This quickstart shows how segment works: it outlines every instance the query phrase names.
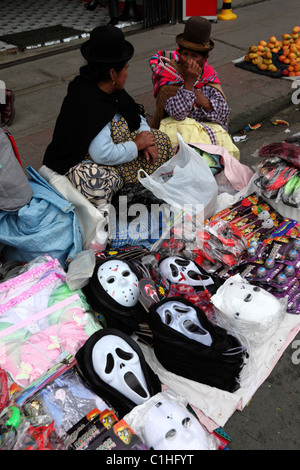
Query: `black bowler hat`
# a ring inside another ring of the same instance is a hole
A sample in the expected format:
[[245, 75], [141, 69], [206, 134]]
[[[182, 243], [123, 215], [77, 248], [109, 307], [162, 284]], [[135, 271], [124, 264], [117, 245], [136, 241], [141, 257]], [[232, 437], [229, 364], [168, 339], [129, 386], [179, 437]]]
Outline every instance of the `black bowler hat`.
[[134, 48], [132, 44], [125, 40], [124, 34], [122, 30], [112, 25], [107, 25], [103, 26], [100, 26], [93, 29], [90, 35], [90, 39], [81, 45], [81, 52], [84, 58], [89, 62], [98, 64], [103, 63], [113, 63], [127, 61], [134, 55]]
[[206, 18], [194, 16], [189, 18], [186, 22], [184, 32], [176, 36], [176, 42], [181, 46], [187, 49], [192, 50], [198, 52], [206, 52], [211, 51], [214, 47], [214, 42], [210, 39], [211, 29], [211, 23]]

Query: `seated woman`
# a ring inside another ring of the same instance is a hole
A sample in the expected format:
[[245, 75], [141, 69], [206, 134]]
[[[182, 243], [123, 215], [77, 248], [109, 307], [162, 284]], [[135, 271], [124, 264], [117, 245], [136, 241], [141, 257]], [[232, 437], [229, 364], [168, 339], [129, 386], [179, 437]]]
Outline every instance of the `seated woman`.
[[201, 143], [219, 145], [226, 148], [231, 155], [239, 160], [239, 150], [233, 143], [228, 133], [228, 118], [231, 110], [228, 105], [216, 72], [207, 62], [209, 53], [214, 47], [214, 42], [210, 39], [211, 27], [210, 21], [202, 17], [191, 17], [186, 22], [184, 32], [176, 36], [176, 41], [179, 46], [176, 51], [160, 51], [151, 57], [149, 64], [152, 71], [152, 78], [154, 86], [154, 96], [156, 100], [156, 110], [151, 122], [151, 127], [163, 130], [170, 138], [173, 145], [177, 143], [176, 133], [180, 132], [187, 143]]
[[60, 174], [66, 175], [75, 187], [97, 207], [111, 201], [113, 195], [126, 183], [138, 183], [137, 172], [142, 167], [149, 175], [174, 155], [169, 137], [158, 130], [151, 130], [145, 119], [143, 107], [137, 104], [124, 88], [128, 73], [128, 62], [135, 52], [132, 44], [125, 40], [122, 30], [112, 25], [96, 27], [91, 33], [90, 39], [81, 46], [81, 52], [87, 63], [70, 84], [56, 123], [52, 140], [45, 152], [43, 164]]

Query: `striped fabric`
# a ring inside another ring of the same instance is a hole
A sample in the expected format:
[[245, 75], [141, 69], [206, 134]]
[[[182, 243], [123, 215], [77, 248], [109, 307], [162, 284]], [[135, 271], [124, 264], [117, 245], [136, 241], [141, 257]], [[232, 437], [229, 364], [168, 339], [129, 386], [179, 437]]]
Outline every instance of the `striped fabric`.
[[[156, 98], [160, 87], [166, 85], [178, 85], [183, 84], [183, 79], [174, 68], [169, 65], [170, 60], [174, 60], [179, 61], [178, 48], [174, 51], [159, 51], [150, 58], [149, 65], [152, 71], [152, 80], [154, 87], [154, 97]], [[210, 83], [220, 84], [217, 73], [215, 71], [212, 66], [205, 62], [200, 79], [195, 83], [195, 87], [199, 89], [205, 84]]]

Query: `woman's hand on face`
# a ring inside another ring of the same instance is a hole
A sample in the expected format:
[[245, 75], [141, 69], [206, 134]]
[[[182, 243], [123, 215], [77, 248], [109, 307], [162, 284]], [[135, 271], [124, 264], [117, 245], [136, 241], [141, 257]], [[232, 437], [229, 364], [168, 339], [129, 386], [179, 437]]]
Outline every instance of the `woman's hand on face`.
[[194, 59], [190, 59], [185, 62], [185, 63], [183, 67], [183, 71], [185, 86], [185, 88], [189, 89], [193, 89], [194, 84], [195, 82], [198, 78], [201, 73], [201, 68]]
[[148, 162], [152, 163], [156, 163], [158, 158], [158, 150], [156, 146], [156, 145], [152, 146], [151, 146], [144, 150], [144, 154]]
[[137, 147], [138, 151], [147, 149], [149, 147], [155, 146], [155, 139], [153, 133], [149, 131], [143, 131], [139, 133], [134, 140], [135, 143]]

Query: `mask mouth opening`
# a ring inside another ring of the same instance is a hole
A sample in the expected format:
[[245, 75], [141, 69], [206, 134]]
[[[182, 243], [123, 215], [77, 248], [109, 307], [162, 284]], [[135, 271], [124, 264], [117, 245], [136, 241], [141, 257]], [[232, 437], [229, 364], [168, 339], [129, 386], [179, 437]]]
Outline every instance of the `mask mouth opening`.
[[135, 375], [131, 372], [126, 372], [124, 376], [124, 380], [128, 387], [136, 393], [136, 394], [145, 399], [148, 397], [148, 394]]
[[176, 434], [177, 434], [175, 429], [172, 429], [168, 431], [165, 435], [165, 439], [168, 441], [174, 440], [176, 436]]
[[201, 335], [206, 335], [207, 333], [207, 331], [203, 330], [200, 326], [191, 320], [188, 319], [183, 322], [183, 327], [190, 333]]

